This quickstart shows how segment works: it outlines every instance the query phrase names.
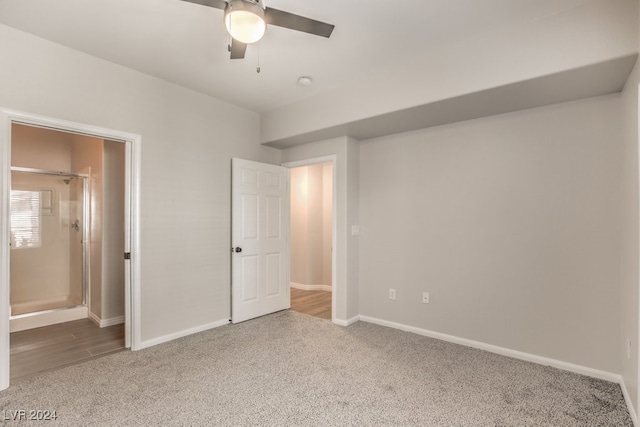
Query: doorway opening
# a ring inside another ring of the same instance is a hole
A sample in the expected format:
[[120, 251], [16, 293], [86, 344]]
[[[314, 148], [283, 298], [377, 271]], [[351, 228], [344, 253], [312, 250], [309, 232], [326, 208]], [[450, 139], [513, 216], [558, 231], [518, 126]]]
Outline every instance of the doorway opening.
[[[133, 134], [4, 109], [0, 109], [0, 214], [0, 293], [5, 304], [0, 304], [0, 390], [9, 387], [12, 366], [20, 350], [13, 348], [13, 337], [37, 331], [50, 338], [49, 329], [67, 325], [66, 336], [91, 335], [87, 327], [120, 332], [105, 334], [117, 341], [119, 346], [135, 350], [140, 347], [140, 238], [139, 234], [140, 136]], [[63, 239], [58, 248], [66, 258], [59, 262], [51, 255], [22, 262], [30, 266], [21, 273], [28, 276], [35, 270], [53, 267], [63, 270], [61, 277], [46, 281], [36, 277], [30, 284], [64, 283], [56, 290], [49, 289], [38, 297], [19, 287], [20, 265], [13, 262], [27, 257], [28, 249], [41, 249], [45, 238], [49, 240], [53, 233], [45, 227], [47, 221], [54, 223], [53, 235], [58, 234]], [[17, 332], [13, 321], [38, 318], [45, 313], [64, 317], [46, 321], [49, 326], [28, 326]], [[86, 315], [81, 319], [68, 322], [64, 316], [78, 308], [84, 308]], [[102, 348], [84, 349], [91, 359], [111, 345], [103, 342]], [[27, 133], [23, 147], [12, 144]], [[40, 301], [36, 304], [19, 304], [29, 298]], [[34, 177], [43, 178], [42, 182], [32, 183]], [[43, 179], [51, 176], [55, 178], [54, 183]], [[23, 213], [21, 229], [17, 226]], [[88, 338], [86, 342], [97, 343], [94, 339]], [[95, 197], [103, 198], [99, 204]], [[107, 286], [117, 282], [119, 286]]]
[[[11, 127], [10, 249], [10, 282], [11, 380], [125, 348], [124, 334], [125, 312], [125, 267], [124, 254], [125, 147], [123, 142], [15, 123]], [[48, 345], [49, 339], [56, 329], [50, 325], [70, 326], [63, 324], [81, 319], [92, 319], [97, 329], [88, 321], [83, 323], [86, 335], [101, 336], [100, 328], [110, 327], [110, 335], [117, 338], [95, 345], [87, 345], [84, 351], [77, 352], [80, 334], [65, 332], [71, 339], [61, 339], [64, 344]], [[25, 363], [31, 359], [38, 359], [38, 364]]]
[[290, 168], [290, 237], [290, 265], [291, 309], [300, 312], [331, 321], [334, 317], [333, 279], [334, 275], [333, 253], [334, 225], [334, 162], [326, 159]]

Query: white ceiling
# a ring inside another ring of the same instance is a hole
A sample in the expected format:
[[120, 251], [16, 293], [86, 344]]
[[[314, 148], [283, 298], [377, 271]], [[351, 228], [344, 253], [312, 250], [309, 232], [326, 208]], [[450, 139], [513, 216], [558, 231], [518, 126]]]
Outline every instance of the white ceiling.
[[[0, 23], [7, 25], [95, 56], [261, 113], [294, 103], [326, 91], [338, 89], [369, 75], [406, 61], [409, 57], [421, 55], [473, 37], [481, 37], [502, 28], [540, 19], [592, 0], [352, 0], [305, 1], [301, 0], [264, 0], [267, 6], [331, 23], [337, 26], [329, 39], [271, 26], [259, 45], [249, 46], [245, 60], [230, 60], [227, 50], [228, 36], [221, 21], [223, 11], [177, 0], [0, 0]], [[298, 87], [295, 80], [304, 75], [312, 77], [314, 84], [309, 87]], [[258, 55], [262, 73], [256, 74]]]

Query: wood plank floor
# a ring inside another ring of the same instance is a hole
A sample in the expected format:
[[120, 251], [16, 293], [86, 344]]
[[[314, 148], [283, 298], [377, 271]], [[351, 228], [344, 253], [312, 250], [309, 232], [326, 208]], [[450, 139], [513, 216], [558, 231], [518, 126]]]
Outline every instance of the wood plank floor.
[[291, 288], [291, 309], [295, 311], [328, 320], [331, 320], [332, 311], [331, 307], [332, 299], [332, 293], [325, 291], [307, 291]]
[[124, 324], [101, 328], [88, 319], [74, 321], [12, 333], [10, 337], [10, 380], [14, 382], [33, 375], [95, 358], [124, 349]]

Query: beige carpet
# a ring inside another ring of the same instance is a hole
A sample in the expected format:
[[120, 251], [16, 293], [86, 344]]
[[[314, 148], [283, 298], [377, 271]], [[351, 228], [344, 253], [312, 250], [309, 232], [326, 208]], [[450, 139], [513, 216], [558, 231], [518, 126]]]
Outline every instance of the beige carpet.
[[[619, 385], [363, 322], [345, 328], [305, 315], [286, 311], [236, 325], [229, 325], [137, 352], [123, 352], [25, 380], [0, 393], [0, 417], [6, 418], [16, 410], [55, 410], [59, 420], [45, 425], [83, 426], [96, 425], [337, 426], [632, 426]], [[16, 421], [15, 425], [29, 425], [23, 421]]]

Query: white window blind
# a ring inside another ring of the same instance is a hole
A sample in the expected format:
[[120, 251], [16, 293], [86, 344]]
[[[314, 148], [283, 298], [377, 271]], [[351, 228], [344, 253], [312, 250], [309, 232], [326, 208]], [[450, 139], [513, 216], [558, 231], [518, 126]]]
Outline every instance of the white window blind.
[[32, 248], [41, 246], [41, 196], [39, 191], [12, 190], [10, 198], [10, 211], [12, 248]]

